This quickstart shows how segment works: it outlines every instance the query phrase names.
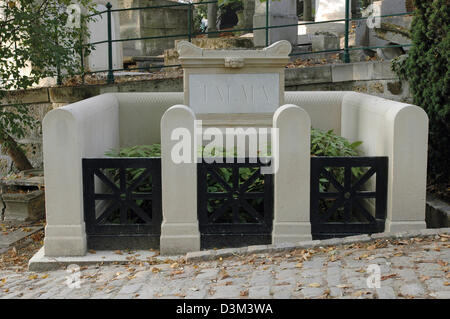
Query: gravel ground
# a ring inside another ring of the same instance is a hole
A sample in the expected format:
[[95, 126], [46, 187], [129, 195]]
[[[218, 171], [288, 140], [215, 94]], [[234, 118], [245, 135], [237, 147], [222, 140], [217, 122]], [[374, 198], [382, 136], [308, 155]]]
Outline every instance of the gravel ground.
[[0, 298], [200, 298], [380, 298], [384, 299], [403, 298], [450, 298], [450, 246], [448, 233], [429, 237], [420, 237], [405, 239], [381, 239], [363, 243], [295, 250], [279, 253], [266, 253], [215, 259], [211, 261], [187, 262], [184, 256], [174, 260], [158, 260], [152, 257], [144, 261], [137, 261], [138, 253], [132, 251], [116, 252], [129, 255], [129, 263], [125, 265], [95, 265], [78, 268], [74, 266], [46, 273], [35, 273], [27, 271], [23, 264], [16, 265], [12, 263], [0, 269]]

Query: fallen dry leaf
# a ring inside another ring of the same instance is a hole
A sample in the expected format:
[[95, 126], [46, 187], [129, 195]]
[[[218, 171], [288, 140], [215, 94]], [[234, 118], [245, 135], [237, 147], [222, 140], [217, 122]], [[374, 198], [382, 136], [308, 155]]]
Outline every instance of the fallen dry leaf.
[[219, 279], [222, 280], [230, 277], [226, 270], [225, 269], [221, 269], [218, 276], [219, 276]]
[[249, 292], [247, 288], [246, 290], [244, 290], [240, 291], [240, 296], [245, 297], [243, 296], [248, 296], [249, 294]]
[[357, 291], [353, 293], [352, 296], [357, 297], [359, 297], [366, 293], [365, 291]]
[[428, 276], [420, 276], [419, 279], [422, 283], [423, 282], [431, 278]]
[[154, 273], [156, 273], [160, 272], [160, 268], [154, 267], [150, 270]]
[[387, 280], [388, 279], [393, 278], [398, 276], [399, 275], [395, 273], [393, 274], [382, 276], [381, 277], [381, 281]]
[[321, 286], [321, 284], [317, 283], [312, 283], [308, 285], [309, 287], [313, 288], [317, 288]]
[[350, 288], [354, 287], [350, 284], [342, 284], [335, 286], [342, 289], [348, 288]]

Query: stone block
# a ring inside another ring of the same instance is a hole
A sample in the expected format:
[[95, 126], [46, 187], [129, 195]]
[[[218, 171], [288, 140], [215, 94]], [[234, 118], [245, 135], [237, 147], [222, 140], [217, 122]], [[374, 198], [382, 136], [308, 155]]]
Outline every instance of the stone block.
[[6, 205], [5, 216], [5, 220], [10, 220], [29, 221], [38, 220], [44, 217], [45, 210], [45, 206], [44, 191], [40, 190], [36, 190], [28, 193], [6, 193], [2, 194], [3, 201]]
[[340, 45], [340, 41], [338, 36], [331, 34], [317, 34], [313, 36], [312, 37], [312, 48], [313, 52], [316, 51], [331, 50], [335, 50], [339, 49]]

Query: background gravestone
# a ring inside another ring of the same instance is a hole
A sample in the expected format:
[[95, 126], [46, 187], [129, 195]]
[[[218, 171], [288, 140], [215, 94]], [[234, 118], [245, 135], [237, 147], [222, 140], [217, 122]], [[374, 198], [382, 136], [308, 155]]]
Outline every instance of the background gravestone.
[[[266, 7], [267, 1], [270, 1], [269, 6], [269, 25], [272, 26], [292, 24], [298, 24], [297, 9], [297, 0], [269, 0], [262, 2], [259, 0], [255, 0], [255, 14], [253, 18], [253, 28], [266, 27]], [[269, 45], [281, 40], [287, 40], [293, 45], [297, 45], [298, 29], [297, 25], [292, 27], [274, 28], [269, 30], [269, 39], [268, 43]], [[254, 30], [254, 40], [255, 46], [260, 47], [266, 46], [266, 32], [265, 28], [260, 30]]]
[[[179, 6], [177, 7], [171, 7], [142, 10], [133, 10], [120, 12], [120, 32], [121, 38], [134, 38], [186, 34], [188, 31], [188, 6]], [[150, 56], [161, 55], [165, 49], [169, 49], [174, 47], [174, 38], [167, 38], [163, 39], [154, 39], [123, 42], [124, 56]], [[130, 8], [139, 7], [178, 4], [178, 2], [166, 0], [119, 0], [119, 7], [124, 8]]]
[[[365, 20], [358, 21], [356, 29], [356, 46], [381, 46], [403, 44], [410, 44], [411, 40], [409, 36], [409, 31], [411, 24], [412, 16], [399, 16], [395, 17], [384, 17], [380, 19], [381, 24], [380, 27], [369, 28]], [[380, 5], [380, 14], [384, 15], [401, 13], [413, 11], [413, 7], [412, 0], [385, 0], [381, 1], [372, 1], [372, 5]], [[376, 49], [378, 55], [385, 59], [392, 59], [407, 52], [410, 47], [405, 47], [401, 48], [392, 48]], [[373, 52], [366, 51], [366, 53], [373, 55]]]

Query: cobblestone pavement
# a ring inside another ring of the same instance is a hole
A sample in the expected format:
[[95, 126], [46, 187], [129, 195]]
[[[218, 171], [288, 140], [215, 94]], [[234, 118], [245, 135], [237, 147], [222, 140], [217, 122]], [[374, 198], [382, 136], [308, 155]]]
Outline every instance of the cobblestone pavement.
[[[229, 257], [207, 262], [186, 263], [184, 259], [160, 261], [152, 257], [145, 262], [136, 260], [136, 252], [116, 252], [129, 255], [129, 265], [94, 265], [81, 268], [79, 272], [63, 269], [46, 273], [16, 272], [12, 269], [0, 270], [0, 298], [446, 298], [450, 298], [450, 236], [444, 234], [423, 238], [419, 238], [388, 240], [384, 239], [371, 242], [294, 251]], [[379, 288], [369, 288], [366, 282], [377, 284], [377, 265], [380, 271]], [[81, 283], [75, 279], [81, 278]]]

